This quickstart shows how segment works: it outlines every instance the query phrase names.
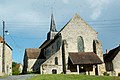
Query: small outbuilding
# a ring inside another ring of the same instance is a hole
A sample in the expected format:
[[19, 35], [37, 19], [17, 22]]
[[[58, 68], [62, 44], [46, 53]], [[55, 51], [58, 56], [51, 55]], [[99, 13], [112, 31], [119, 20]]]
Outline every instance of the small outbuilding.
[[119, 73], [120, 75], [120, 44], [119, 46], [109, 51], [108, 53], [104, 54], [104, 61], [106, 70], [110, 75], [114, 76], [118, 76]]

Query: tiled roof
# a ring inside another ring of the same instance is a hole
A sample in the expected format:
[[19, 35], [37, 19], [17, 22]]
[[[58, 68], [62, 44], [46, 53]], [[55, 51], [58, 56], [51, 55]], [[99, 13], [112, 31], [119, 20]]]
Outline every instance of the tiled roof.
[[0, 42], [3, 42], [3, 39], [0, 35]]
[[120, 50], [120, 46], [117, 47], [111, 50], [106, 54], [104, 54], [104, 62], [108, 62], [113, 60]]
[[70, 52], [69, 55], [69, 57], [73, 64], [101, 64], [102, 62], [98, 56], [93, 52], [78, 52], [80, 53], [76, 52]]
[[26, 52], [27, 57], [30, 59], [37, 59], [39, 57], [41, 49], [33, 48], [27, 48], [25, 52]]

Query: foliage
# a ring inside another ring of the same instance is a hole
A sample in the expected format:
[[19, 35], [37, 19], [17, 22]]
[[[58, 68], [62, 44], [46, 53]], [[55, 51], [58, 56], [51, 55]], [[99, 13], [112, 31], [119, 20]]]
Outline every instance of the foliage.
[[12, 74], [15, 75], [19, 75], [20, 73], [19, 68], [19, 64], [15, 62], [12, 62]]
[[29, 72], [26, 73], [28, 74], [35, 74], [37, 73], [33, 71], [29, 71]]
[[12, 62], [12, 67], [14, 67], [18, 64], [16, 62]]
[[104, 72], [103, 74], [104, 76], [108, 76], [111, 75], [106, 72]]
[[61, 72], [61, 74], [64, 74], [64, 72]]
[[44, 75], [39, 75], [35, 76], [28, 80], [120, 80], [120, 77], [104, 76], [95, 76], [83, 75], [79, 75], [75, 74], [77, 75], [73, 74], [42, 74]]

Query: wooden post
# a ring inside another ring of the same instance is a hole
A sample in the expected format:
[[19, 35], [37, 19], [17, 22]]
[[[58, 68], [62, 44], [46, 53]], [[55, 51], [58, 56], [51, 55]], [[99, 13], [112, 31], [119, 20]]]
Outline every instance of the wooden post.
[[5, 73], [5, 21], [3, 21], [3, 45], [2, 58], [2, 72]]

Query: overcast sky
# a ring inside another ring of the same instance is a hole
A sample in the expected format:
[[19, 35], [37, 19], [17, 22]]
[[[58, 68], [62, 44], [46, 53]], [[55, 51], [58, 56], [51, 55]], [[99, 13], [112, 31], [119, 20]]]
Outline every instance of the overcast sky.
[[8, 30], [10, 34], [5, 37], [7, 42], [13, 49], [13, 60], [18, 62], [21, 63], [23, 62], [23, 58], [25, 50], [25, 48], [36, 48], [38, 47], [45, 41], [47, 32], [49, 31], [50, 20], [50, 16], [52, 12], [54, 13], [55, 21], [56, 21], [57, 29], [59, 30], [72, 18], [75, 13], [77, 13], [89, 24], [98, 32], [98, 37], [102, 43], [103, 50], [103, 54], [107, 48], [109, 50], [116, 47], [120, 44], [120, 36], [119, 38], [120, 30], [120, 4], [119, 6], [120, 0], [74, 0], [0, 0], [0, 34], [2, 37], [2, 20], [4, 20], [6, 24], [6, 30]]

